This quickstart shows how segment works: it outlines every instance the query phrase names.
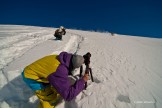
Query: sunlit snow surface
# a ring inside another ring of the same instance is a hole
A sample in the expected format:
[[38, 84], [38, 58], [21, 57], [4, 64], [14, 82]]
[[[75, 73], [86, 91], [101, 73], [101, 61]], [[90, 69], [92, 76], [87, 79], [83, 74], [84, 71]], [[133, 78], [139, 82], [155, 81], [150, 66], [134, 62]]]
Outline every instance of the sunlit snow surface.
[[[47, 55], [52, 54], [58, 54], [62, 51], [67, 51], [72, 53], [76, 53], [82, 55], [90, 51], [92, 55], [91, 60], [91, 66], [94, 78], [94, 82], [88, 81], [88, 85], [87, 89], [80, 93], [75, 99], [70, 102], [66, 102], [62, 100], [55, 108], [161, 108], [162, 106], [162, 43], [162, 39], [148, 38], [131, 36], [127, 36], [115, 34], [112, 37], [110, 33], [101, 33], [97, 32], [85, 31], [73, 30], [67, 29], [67, 34], [64, 36], [62, 41], [56, 41], [53, 34], [56, 28], [49, 28], [28, 26], [6, 25], [0, 25], [0, 108], [36, 108], [39, 102], [39, 101], [32, 91], [26, 86], [21, 77], [21, 73], [26, 66], [38, 59]], [[79, 69], [75, 71], [79, 72]]]

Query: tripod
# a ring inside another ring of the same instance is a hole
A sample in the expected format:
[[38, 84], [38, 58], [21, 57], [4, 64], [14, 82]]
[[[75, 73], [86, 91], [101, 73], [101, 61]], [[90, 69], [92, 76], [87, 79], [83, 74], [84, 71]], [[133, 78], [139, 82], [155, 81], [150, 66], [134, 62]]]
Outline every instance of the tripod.
[[[84, 57], [84, 61], [86, 66], [85, 73], [88, 74], [90, 73], [91, 78], [92, 82], [94, 82], [92, 73], [92, 69], [89, 67], [91, 54], [89, 52], [82, 57]], [[83, 66], [81, 66], [80, 69], [80, 75], [79, 75], [81, 78], [83, 70]], [[85, 84], [85, 90], [87, 87], [87, 81]]]

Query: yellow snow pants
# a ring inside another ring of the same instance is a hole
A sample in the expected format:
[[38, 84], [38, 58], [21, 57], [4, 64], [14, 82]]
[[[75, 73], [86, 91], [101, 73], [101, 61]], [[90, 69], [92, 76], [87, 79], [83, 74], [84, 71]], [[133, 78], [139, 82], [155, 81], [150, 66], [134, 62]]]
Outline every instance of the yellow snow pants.
[[49, 86], [44, 89], [38, 90], [35, 91], [35, 92], [40, 101], [39, 106], [38, 104], [38, 108], [54, 108], [54, 107], [59, 100], [61, 99], [60, 96], [52, 86]]

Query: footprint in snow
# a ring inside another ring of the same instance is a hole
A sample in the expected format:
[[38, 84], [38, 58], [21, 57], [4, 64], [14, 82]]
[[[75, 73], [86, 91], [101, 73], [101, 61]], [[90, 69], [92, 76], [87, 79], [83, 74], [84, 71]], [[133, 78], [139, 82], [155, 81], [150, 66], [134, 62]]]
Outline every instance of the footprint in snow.
[[121, 102], [130, 103], [130, 101], [129, 96], [119, 95], [118, 94], [117, 100], [119, 100]]

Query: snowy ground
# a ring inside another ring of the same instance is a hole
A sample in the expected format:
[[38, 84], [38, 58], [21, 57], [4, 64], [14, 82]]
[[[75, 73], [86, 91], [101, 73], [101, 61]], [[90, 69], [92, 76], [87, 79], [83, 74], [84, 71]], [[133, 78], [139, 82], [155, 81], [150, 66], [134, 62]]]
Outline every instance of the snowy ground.
[[31, 90], [28, 88], [22, 80], [21, 75], [20, 75], [24, 67], [28, 65], [34, 61], [44, 56], [51, 54], [58, 54], [62, 51], [67, 51], [73, 53], [75, 52], [82, 55], [90, 51], [92, 55], [91, 60], [91, 65], [95, 83], [90, 81], [89, 80], [87, 89], [80, 93], [74, 100], [70, 102], [66, 102], [62, 101], [56, 108], [162, 108], [162, 85], [161, 87], [162, 79], [162, 39], [149, 38], [130, 36], [118, 35], [116, 34], [113, 36], [109, 33], [90, 32], [86, 31], [72, 30], [67, 30], [67, 34], [63, 37], [63, 41], [58, 41], [54, 40], [53, 34], [56, 28], [48, 28], [27, 26], [5, 25], [0, 25], [0, 108], [37, 108], [38, 101]]

